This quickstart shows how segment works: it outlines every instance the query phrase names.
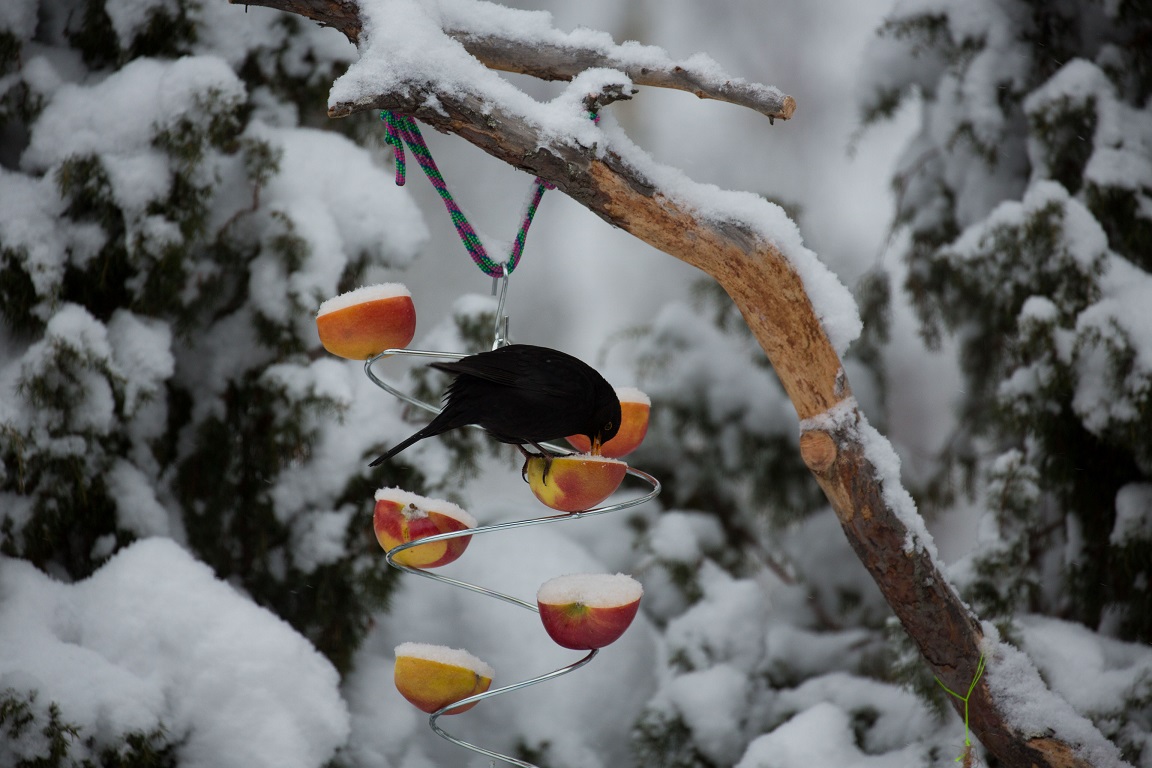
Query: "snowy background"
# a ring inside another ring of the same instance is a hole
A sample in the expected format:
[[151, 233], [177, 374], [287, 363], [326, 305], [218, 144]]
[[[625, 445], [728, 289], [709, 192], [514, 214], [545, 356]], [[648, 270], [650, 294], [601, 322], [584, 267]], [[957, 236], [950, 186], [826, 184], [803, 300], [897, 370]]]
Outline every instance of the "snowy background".
[[[469, 437], [424, 441], [374, 476], [363, 459], [414, 430], [399, 405], [368, 383], [357, 365], [321, 353], [312, 314], [352, 274], [407, 284], [418, 308], [415, 348], [459, 349], [465, 324], [489, 308], [490, 281], [469, 260], [436, 194], [409, 155], [408, 186], [397, 190], [376, 116], [348, 117], [360, 142], [320, 129], [334, 73], [357, 53], [336, 30], [286, 25], [268, 9], [159, 0], [110, 0], [103, 26], [81, 26], [116, 43], [111, 55], [77, 32], [78, 3], [18, 0], [0, 6], [0, 30], [24, 47], [0, 79], [0, 263], [6, 322], [0, 326], [0, 535], [0, 767], [46, 753], [64, 727], [73, 760], [113, 761], [108, 749], [148, 754], [152, 765], [407, 768], [489, 764], [440, 740], [392, 684], [393, 649], [404, 641], [462, 647], [494, 667], [496, 687], [557, 668], [580, 657], [552, 644], [531, 612], [416, 577], [388, 582], [368, 532], [372, 488], [406, 480], [463, 505], [484, 524], [541, 514], [508, 455], [480, 451]], [[645, 584], [644, 608], [629, 632], [585, 669], [440, 721], [455, 736], [561, 768], [641, 764], [689, 766], [948, 765], [963, 747], [964, 723], [886, 673], [902, 646], [884, 627], [888, 613], [810, 481], [777, 480], [797, 466], [795, 413], [750, 343], [700, 291], [699, 272], [634, 240], [554, 191], [545, 195], [508, 295], [513, 340], [562, 348], [596, 364], [616, 386], [640, 386], [666, 407], [636, 459], [676, 468], [665, 498], [632, 512], [478, 537], [445, 574], [531, 600], [541, 582], [568, 572], [630, 572]], [[903, 282], [909, 233], [889, 234], [896, 211], [890, 180], [924, 126], [915, 96], [879, 125], [860, 127], [866, 88], [927, 73], [886, 66], [883, 47], [867, 50], [891, 0], [521, 2], [551, 11], [560, 30], [584, 26], [660, 47], [676, 60], [705, 51], [732, 75], [778, 87], [798, 101], [794, 120], [776, 123], [737, 107], [652, 88], [610, 108], [607, 126], [696, 181], [764, 196], [789, 210], [805, 243], [848, 289], [879, 267]], [[1009, 637], [1071, 706], [1051, 707], [1031, 666], [1013, 656], [1019, 726], [1040, 732], [1056, 719], [1098, 765], [1120, 763], [1084, 718], [1145, 709], [1152, 698], [1152, 654], [1080, 624], [1020, 610]], [[951, 411], [964, 390], [953, 339], [927, 350], [908, 300], [894, 290], [882, 387], [860, 361], [849, 362], [855, 394], [898, 449], [909, 486], [927, 485], [956, 424]], [[1148, 278], [1126, 266], [1074, 196], [1042, 178], [1025, 193], [1007, 182], [963, 201], [967, 227], [1016, 194], [954, 244], [958, 264], [980, 260], [988, 235], [1054, 205], [1067, 215], [1074, 245], [1067, 258], [1107, 296], [1082, 319], [1086, 339], [1115, 315], [1133, 338], [1147, 334], [1137, 307]], [[506, 253], [531, 182], [460, 140], [424, 131], [454, 195], [490, 250]], [[938, 506], [929, 524], [950, 573], [968, 585], [980, 575], [971, 551], [1009, 533], [963, 497]], [[1152, 486], [1129, 482], [1116, 497], [1118, 543], [1152, 530]], [[1119, 107], [1104, 146], [1138, 133], [1146, 142], [1092, 167], [1100, 178], [1151, 154], [1152, 132]], [[1104, 427], [1137, 411], [1107, 410], [1108, 388], [1092, 377], [1094, 346], [1084, 343], [1082, 409]], [[156, 9], [194, 22], [181, 59], [141, 31]], [[429, 22], [403, 0], [387, 32], [420, 46]], [[134, 267], [121, 292], [105, 299], [100, 264], [118, 264], [120, 240]], [[1145, 729], [1124, 724], [1125, 749], [1152, 765]], [[393, 359], [380, 368], [405, 386], [438, 386]], [[535, 99], [550, 100], [565, 86], [508, 77]], [[1035, 296], [1020, 314], [1040, 327], [1059, 312]], [[1075, 92], [1099, 72], [1071, 70], [1049, 96]], [[1004, 392], [1028, 396], [1043, 373], [1023, 371]], [[992, 24], [994, 4], [980, 4], [984, 14], [956, 14], [955, 26]], [[799, 514], [769, 526], [758, 513], [776, 504]], [[1019, 455], [995, 462], [1005, 490]]]

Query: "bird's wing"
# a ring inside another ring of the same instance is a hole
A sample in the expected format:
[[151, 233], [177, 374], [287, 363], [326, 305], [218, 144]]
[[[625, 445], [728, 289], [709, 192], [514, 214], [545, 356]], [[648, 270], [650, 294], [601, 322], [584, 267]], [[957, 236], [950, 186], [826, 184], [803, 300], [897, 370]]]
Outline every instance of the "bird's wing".
[[476, 356], [453, 362], [436, 362], [430, 363], [430, 367], [457, 375], [465, 374], [506, 386], [516, 386], [519, 377], [515, 368], [510, 361], [476, 360]]
[[[434, 368], [459, 375], [466, 374], [504, 386], [564, 397], [584, 391], [585, 381], [582, 373], [586, 365], [563, 352], [533, 345], [514, 344], [491, 351], [481, 353], [453, 362], [436, 362], [429, 364]], [[570, 375], [559, 377], [550, 374], [555, 363], [566, 367]], [[571, 361], [577, 362], [575, 367], [570, 366]]]

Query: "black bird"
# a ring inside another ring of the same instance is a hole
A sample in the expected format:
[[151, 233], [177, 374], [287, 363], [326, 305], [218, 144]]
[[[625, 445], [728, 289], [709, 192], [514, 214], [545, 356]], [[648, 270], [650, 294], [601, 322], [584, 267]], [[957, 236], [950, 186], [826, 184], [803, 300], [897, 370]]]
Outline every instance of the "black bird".
[[373, 461], [370, 466], [378, 465], [420, 440], [468, 425], [479, 425], [501, 442], [517, 445], [527, 456], [526, 444], [549, 456], [540, 443], [579, 434], [588, 436], [593, 453], [598, 453], [601, 444], [616, 435], [621, 421], [621, 407], [614, 389], [597, 371], [575, 357], [553, 349], [525, 344], [512, 344], [455, 361], [430, 363], [431, 367], [457, 375], [445, 393], [443, 410], [432, 422]]

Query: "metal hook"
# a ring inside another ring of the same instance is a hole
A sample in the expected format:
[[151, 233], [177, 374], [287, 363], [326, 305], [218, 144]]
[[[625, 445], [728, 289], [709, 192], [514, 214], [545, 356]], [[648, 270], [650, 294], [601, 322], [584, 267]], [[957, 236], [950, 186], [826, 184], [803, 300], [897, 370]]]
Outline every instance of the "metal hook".
[[494, 338], [492, 349], [496, 349], [511, 344], [508, 337], [509, 319], [505, 311], [510, 274], [507, 265], [503, 265], [500, 277], [493, 277], [493, 295], [497, 295], [497, 285], [499, 285], [498, 299], [495, 318], [494, 333]]

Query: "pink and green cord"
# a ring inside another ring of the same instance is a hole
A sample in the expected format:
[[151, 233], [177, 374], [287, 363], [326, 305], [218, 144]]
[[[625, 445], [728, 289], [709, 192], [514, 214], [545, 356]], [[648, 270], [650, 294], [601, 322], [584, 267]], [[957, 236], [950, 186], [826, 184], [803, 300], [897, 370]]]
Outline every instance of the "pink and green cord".
[[[506, 263], [497, 262], [489, 256], [479, 237], [454, 199], [423, 138], [416, 122], [411, 118], [383, 110], [380, 115], [386, 126], [387, 133], [386, 142], [393, 147], [396, 165], [396, 185], [403, 186], [406, 179], [406, 163], [404, 145], [408, 146], [447, 208], [459, 236], [473, 261], [486, 275], [496, 278], [511, 274], [518, 264], [524, 249], [527, 233], [545, 190], [555, 188], [549, 182], [537, 177], [509, 257]], [[598, 123], [598, 115], [592, 114], [591, 118]]]

